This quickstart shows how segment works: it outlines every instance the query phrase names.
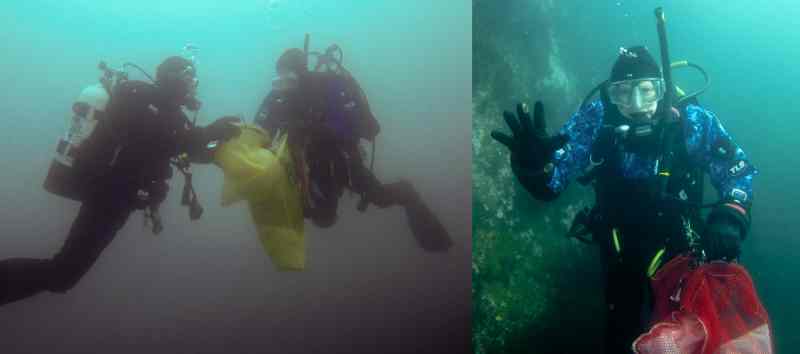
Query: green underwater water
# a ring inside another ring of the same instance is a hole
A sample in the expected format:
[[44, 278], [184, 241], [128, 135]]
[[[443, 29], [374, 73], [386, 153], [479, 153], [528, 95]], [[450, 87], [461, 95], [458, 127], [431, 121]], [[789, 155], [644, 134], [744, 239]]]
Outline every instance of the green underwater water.
[[[794, 215], [800, 197], [798, 172], [797, 107], [800, 49], [797, 45], [800, 34], [793, 23], [800, 12], [791, 0], [762, 3], [738, 1], [538, 1], [514, 0], [501, 2], [474, 0], [473, 5], [473, 243], [473, 346], [476, 353], [566, 353], [591, 352], [601, 344], [604, 324], [602, 278], [597, 250], [563, 236], [574, 212], [593, 201], [592, 190], [573, 183], [564, 195], [552, 203], [537, 202], [516, 182], [509, 168], [507, 151], [488, 136], [491, 129], [506, 129], [500, 112], [512, 109], [517, 101], [543, 100], [549, 130], [557, 130], [594, 86], [606, 78], [620, 46], [643, 44], [658, 54], [658, 40], [653, 9], [664, 6], [672, 60], [686, 59], [701, 65], [710, 74], [712, 87], [699, 98], [702, 105], [714, 112], [761, 173], [755, 178], [752, 227], [743, 247], [742, 262], [752, 275], [760, 296], [771, 316], [777, 353], [793, 353], [800, 344], [796, 331], [800, 310], [797, 300], [800, 263], [797, 259], [799, 221]], [[675, 73], [677, 83], [691, 90], [702, 83], [693, 71]], [[714, 193], [707, 193], [706, 201], [716, 200]]]

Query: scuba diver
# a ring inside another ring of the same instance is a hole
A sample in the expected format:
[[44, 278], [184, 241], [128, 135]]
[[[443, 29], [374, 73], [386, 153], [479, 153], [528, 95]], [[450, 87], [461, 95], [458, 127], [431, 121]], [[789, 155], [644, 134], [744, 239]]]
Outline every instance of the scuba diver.
[[[61, 140], [57, 152], [70, 158], [70, 168], [55, 159], [45, 182], [45, 189], [54, 193], [81, 201], [80, 209], [59, 252], [50, 259], [14, 258], [0, 261], [0, 305], [23, 299], [44, 291], [63, 293], [74, 287], [95, 262], [135, 210], [145, 210], [146, 214], [156, 218], [158, 207], [168, 193], [167, 180], [171, 178], [172, 166], [179, 155], [188, 161], [210, 163], [209, 143], [227, 140], [239, 134], [239, 128], [232, 124], [239, 118], [223, 117], [204, 127], [196, 127], [184, 114], [182, 107], [196, 111], [200, 107], [195, 95], [198, 82], [193, 63], [182, 57], [168, 57], [158, 66], [155, 83], [130, 80], [118, 81], [112, 89], [110, 81], [101, 79], [104, 85], [96, 90], [87, 89], [94, 96], [77, 102], [73, 107], [75, 117], [91, 118], [93, 123], [91, 133], [70, 149]], [[105, 70], [109, 80], [110, 70], [101, 62], [101, 69]], [[180, 166], [187, 167], [185, 160]]]
[[[558, 135], [549, 136], [546, 130], [542, 102], [536, 102], [531, 115], [526, 105], [518, 103], [516, 115], [504, 111], [504, 118], [513, 135], [493, 131], [491, 136], [509, 149], [512, 169], [518, 180], [531, 195], [542, 201], [554, 200], [573, 179], [594, 186], [596, 205], [578, 214], [570, 232], [582, 240], [598, 244], [605, 249], [603, 260], [607, 279], [606, 287], [607, 319], [605, 353], [631, 352], [632, 341], [646, 329], [652, 299], [649, 279], [662, 264], [682, 253], [693, 252], [705, 261], [736, 261], [740, 253], [740, 244], [748, 232], [753, 195], [752, 180], [757, 173], [744, 152], [733, 140], [714, 113], [698, 105], [694, 97], [684, 97], [672, 103], [667, 98], [672, 84], [666, 67], [664, 73], [644, 46], [621, 48], [611, 71], [610, 78], [600, 86], [600, 99], [584, 103], [560, 130]], [[704, 173], [708, 173], [721, 201], [708, 205], [702, 205]], [[701, 208], [712, 208], [706, 219], [702, 219]]]
[[[378, 122], [372, 114], [365, 94], [357, 82], [342, 65], [342, 51], [334, 44], [324, 53], [308, 53], [308, 36], [305, 49], [294, 48], [284, 51], [276, 65], [277, 77], [272, 83], [272, 89], [263, 101], [253, 121], [274, 137], [285, 133], [295, 167], [294, 176], [303, 200], [304, 217], [310, 219], [319, 227], [328, 227], [335, 224], [339, 199], [346, 190], [362, 195], [357, 209], [363, 212], [370, 203], [382, 208], [396, 205], [404, 206], [410, 228], [419, 245], [427, 251], [444, 251], [450, 248], [452, 242], [445, 228], [421, 198], [411, 183], [405, 180], [386, 184], [379, 181], [372, 171], [372, 162], [368, 168], [364, 160], [365, 153], [359, 143], [361, 138], [373, 143], [372, 158], [374, 163], [374, 141], [380, 130]], [[315, 71], [308, 69], [308, 55], [318, 55]]]

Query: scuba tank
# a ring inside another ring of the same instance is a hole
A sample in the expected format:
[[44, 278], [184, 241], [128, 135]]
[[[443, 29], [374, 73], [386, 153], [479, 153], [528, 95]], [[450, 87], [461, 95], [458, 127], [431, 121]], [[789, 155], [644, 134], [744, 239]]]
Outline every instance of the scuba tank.
[[81, 201], [81, 190], [86, 178], [74, 166], [75, 160], [80, 151], [80, 147], [91, 135], [97, 125], [98, 121], [103, 118], [110, 96], [103, 84], [99, 83], [84, 88], [78, 96], [72, 107], [73, 113], [68, 122], [66, 131], [58, 140], [54, 157], [50, 165], [47, 176], [43, 185], [44, 189], [56, 195], [77, 201]]
[[[67, 129], [57, 142], [56, 154], [51, 162], [47, 175], [43, 184], [45, 190], [58, 196], [78, 201], [82, 201], [82, 192], [89, 176], [87, 172], [76, 167], [76, 161], [81, 152], [81, 147], [92, 135], [101, 120], [105, 119], [106, 110], [114, 86], [128, 80], [128, 74], [125, 70], [112, 69], [102, 60], [97, 66], [103, 73], [97, 84], [90, 85], [84, 88], [73, 103], [71, 119], [66, 120]], [[125, 63], [123, 67], [133, 67], [141, 71], [147, 76], [146, 72], [136, 65], [131, 63]]]

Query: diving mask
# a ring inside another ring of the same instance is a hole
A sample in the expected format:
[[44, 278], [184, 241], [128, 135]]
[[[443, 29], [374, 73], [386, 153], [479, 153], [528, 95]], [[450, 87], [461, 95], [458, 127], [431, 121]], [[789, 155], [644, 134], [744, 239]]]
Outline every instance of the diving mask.
[[180, 74], [180, 79], [185, 85], [185, 86], [192, 95], [196, 93], [197, 88], [199, 85], [199, 81], [197, 78], [196, 72], [193, 66], [187, 66]]
[[618, 81], [610, 83], [607, 90], [610, 102], [628, 111], [643, 111], [654, 110], [658, 101], [663, 98], [665, 91], [665, 84], [663, 79], [659, 78], [643, 78], [637, 79]]
[[299, 80], [297, 74], [291, 71], [282, 73], [276, 77], [272, 81], [272, 89], [278, 91], [284, 91], [293, 89], [298, 87], [298, 82]]
[[187, 66], [179, 75], [179, 79], [186, 91], [184, 106], [190, 111], [197, 111], [200, 109], [201, 103], [197, 98], [197, 91], [199, 84], [199, 79], [197, 79], [196, 72], [193, 66]]

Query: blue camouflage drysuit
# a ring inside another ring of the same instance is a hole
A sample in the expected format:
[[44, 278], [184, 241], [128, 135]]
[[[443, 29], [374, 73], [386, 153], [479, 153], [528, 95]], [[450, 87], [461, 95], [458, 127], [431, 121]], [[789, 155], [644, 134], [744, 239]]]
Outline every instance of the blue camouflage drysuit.
[[[648, 198], [641, 187], [656, 176], [658, 168], [655, 157], [622, 150], [617, 156], [612, 172], [617, 188], [604, 199], [614, 206], [603, 209], [605, 223], [600, 231], [593, 230], [595, 240], [606, 248], [604, 263], [607, 272], [606, 299], [609, 311], [608, 316], [606, 352], [616, 352], [629, 347], [635, 337], [642, 333], [648, 321], [650, 303], [648, 269], [652, 268], [657, 257], [661, 265], [672, 257], [688, 249], [688, 242], [684, 234], [685, 225], [681, 215], [686, 211], [662, 206], [665, 202]], [[675, 147], [684, 151], [680, 164], [708, 174], [721, 200], [734, 202], [749, 210], [752, 199], [752, 179], [758, 172], [750, 163], [744, 151], [736, 144], [713, 113], [697, 105], [688, 104], [679, 111], [683, 146]], [[603, 101], [597, 100], [585, 106], [571, 117], [559, 131], [569, 138], [564, 147], [555, 151], [552, 158], [554, 169], [546, 183], [547, 189], [557, 195], [565, 189], [569, 182], [583, 175], [590, 165], [590, 156], [606, 119]], [[612, 235], [620, 234], [621, 245], [612, 240]], [[596, 188], [599, 206], [601, 191]], [[592, 162], [600, 161], [592, 156]]]
[[[709, 175], [713, 186], [717, 189], [720, 199], [732, 199], [748, 206], [752, 200], [752, 179], [758, 172], [749, 162], [744, 151], [732, 142], [732, 138], [712, 112], [696, 105], [687, 105], [682, 114], [682, 127], [686, 142], [686, 148], [692, 163], [702, 166]], [[547, 184], [552, 191], [559, 193], [564, 190], [570, 181], [582, 174], [589, 164], [589, 156], [593, 143], [598, 136], [600, 128], [603, 124], [604, 108], [599, 99], [574, 114], [561, 128], [560, 133], [567, 135], [569, 139], [565, 148], [555, 151], [553, 158], [555, 168], [551, 179]], [[646, 178], [654, 175], [655, 159], [644, 159], [632, 153], [624, 153], [621, 169], [625, 178], [632, 179]], [[720, 154], [719, 147], [731, 150]], [[731, 153], [735, 156], [724, 156]]]

